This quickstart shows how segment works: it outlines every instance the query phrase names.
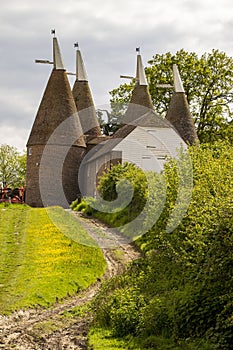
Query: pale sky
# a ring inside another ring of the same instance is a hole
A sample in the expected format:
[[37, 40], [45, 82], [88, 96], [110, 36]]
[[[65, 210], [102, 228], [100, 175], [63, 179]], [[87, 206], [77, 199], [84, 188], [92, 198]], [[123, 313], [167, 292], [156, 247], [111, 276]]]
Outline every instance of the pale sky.
[[[233, 0], [137, 0], [42, 0], [38, 1], [28, 0], [1, 0], [0, 9], [0, 144], [5, 143], [15, 146], [20, 150], [25, 149], [30, 130], [51, 71], [52, 66], [35, 64], [34, 59], [47, 59], [52, 60], [52, 37], [50, 32], [54, 27], [62, 52], [63, 58], [67, 71], [75, 71], [75, 50], [72, 45], [78, 41], [83, 56], [96, 106], [109, 103], [109, 91], [119, 86], [123, 81], [119, 78], [120, 74], [134, 75], [136, 62], [135, 53], [135, 48], [140, 46], [144, 64], [156, 53], [175, 52], [183, 48], [188, 51], [192, 51], [201, 55], [214, 49], [225, 51], [228, 55], [233, 56]], [[71, 77], [70, 81], [72, 86], [75, 79]]]

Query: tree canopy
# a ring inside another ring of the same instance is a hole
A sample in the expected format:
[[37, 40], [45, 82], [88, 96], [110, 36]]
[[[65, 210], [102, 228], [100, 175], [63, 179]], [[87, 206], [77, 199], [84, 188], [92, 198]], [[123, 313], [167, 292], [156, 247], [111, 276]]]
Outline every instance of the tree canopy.
[[3, 186], [13, 187], [24, 186], [25, 182], [26, 166], [26, 154], [20, 154], [16, 147], [4, 144], [0, 146], [0, 187]]
[[[180, 72], [188, 102], [192, 113], [197, 130], [198, 136], [201, 142], [211, 142], [218, 139], [227, 138], [232, 139], [233, 124], [232, 115], [233, 89], [233, 58], [229, 57], [225, 53], [218, 50], [213, 50], [209, 53], [205, 53], [199, 57], [195, 52], [188, 52], [182, 49], [174, 54], [168, 52], [164, 54], [157, 54], [153, 56], [145, 70], [153, 103], [157, 112], [163, 116], [166, 114], [173, 91], [173, 89], [159, 87], [158, 84], [173, 84], [172, 64], [177, 64]], [[113, 115], [117, 115], [121, 117], [127, 107], [135, 81], [131, 81], [130, 84], [123, 84], [110, 92]]]

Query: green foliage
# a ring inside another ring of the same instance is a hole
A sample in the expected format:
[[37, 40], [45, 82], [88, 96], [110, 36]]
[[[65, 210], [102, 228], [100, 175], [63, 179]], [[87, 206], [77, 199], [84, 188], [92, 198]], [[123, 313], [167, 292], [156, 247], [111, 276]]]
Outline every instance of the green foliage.
[[129, 84], [123, 84], [117, 89], [115, 89], [110, 93], [114, 95], [117, 94], [118, 98], [115, 102], [113, 98], [111, 101], [111, 112], [105, 109], [97, 109], [96, 113], [97, 115], [98, 121], [103, 134], [108, 136], [111, 135], [117, 131], [120, 127], [122, 123], [122, 119], [127, 108], [130, 98], [130, 93], [132, 90], [135, 83], [135, 81], [133, 81]]
[[[117, 199], [118, 195], [117, 189], [120, 184], [121, 186], [121, 191], [125, 194], [126, 198], [121, 198], [121, 202], [122, 210], [115, 213], [108, 214], [99, 212], [94, 214], [99, 218], [112, 225], [117, 227], [123, 225], [137, 217], [142, 210], [144, 206], [147, 199], [147, 180], [145, 175], [142, 170], [131, 163], [124, 163], [123, 166], [119, 164], [113, 167], [106, 173], [101, 177], [98, 188], [101, 197], [106, 201], [113, 201]], [[125, 202], [127, 201], [129, 190], [127, 187], [130, 184], [132, 186], [133, 192], [132, 200], [129, 204], [125, 206]]]
[[119, 338], [113, 337], [113, 336], [110, 329], [94, 327], [92, 327], [88, 335], [88, 345], [89, 345], [88, 349], [95, 350], [117, 350], [121, 349], [128, 350], [130, 349], [135, 350], [139, 350], [141, 349], [134, 341], [133, 337], [129, 339], [129, 337], [125, 338]]
[[[142, 170], [131, 163], [124, 163], [124, 165], [117, 165], [113, 167], [101, 177], [98, 188], [101, 198], [108, 202], [115, 201], [118, 197], [118, 189], [120, 184], [122, 195], [120, 202], [120, 207], [118, 207], [116, 211], [110, 212], [106, 212], [106, 208], [105, 205], [99, 205], [99, 210], [95, 209], [94, 202], [97, 202], [92, 198], [88, 198], [82, 199], [81, 203], [78, 203], [77, 200], [72, 203], [71, 208], [76, 211], [81, 211], [90, 217], [92, 215], [114, 227], [122, 226], [136, 218], [143, 208], [147, 199], [147, 178]], [[133, 194], [132, 199], [128, 205], [128, 193], [131, 187], [133, 190]]]
[[[233, 341], [233, 280], [233, 224], [232, 220], [233, 208], [232, 202], [233, 194], [232, 178], [233, 166], [233, 150], [227, 142], [217, 142], [211, 145], [204, 144], [199, 147], [190, 147], [190, 153], [193, 165], [193, 183], [192, 198], [185, 217], [171, 233], [167, 228], [179, 193], [178, 168], [178, 162], [171, 161], [166, 164], [164, 174], [159, 175], [166, 177], [166, 199], [163, 210], [158, 220], [148, 233], [140, 238], [137, 243], [145, 253], [145, 258], [133, 263], [125, 275], [114, 279], [106, 285], [97, 298], [96, 317], [96, 322], [103, 327], [110, 327], [113, 334], [119, 336], [132, 334], [145, 345], [141, 348], [176, 349], [192, 349], [231, 350]], [[148, 208], [148, 217], [152, 214], [158, 202], [152, 200]], [[161, 339], [161, 344], [168, 342], [167, 348], [159, 345]], [[159, 177], [154, 177], [157, 182]]]
[[[145, 69], [149, 84], [149, 88], [156, 111], [164, 116], [168, 108], [172, 94], [172, 90], [157, 87], [158, 84], [173, 84], [172, 64], [177, 64], [179, 68], [185, 91], [197, 129], [198, 136], [201, 142], [212, 142], [218, 139], [229, 138], [232, 142], [232, 117], [231, 104], [233, 100], [233, 59], [222, 52], [218, 50], [213, 50], [209, 53], [204, 53], [200, 58], [195, 52], [186, 52], [183, 48], [174, 54], [168, 53], [154, 55], [152, 59], [148, 62], [149, 66]], [[124, 84], [110, 92], [113, 113], [121, 115], [125, 111], [125, 106], [129, 101], [134, 84], [132, 82], [128, 85]]]
[[[0, 313], [7, 313], [22, 308], [32, 307], [39, 305], [46, 307], [50, 306], [57, 301], [82, 289], [87, 287], [104, 273], [106, 265], [104, 258], [100, 249], [96, 247], [84, 245], [81, 243], [91, 239], [87, 233], [69, 213], [58, 207], [48, 209], [52, 212], [48, 218], [47, 209], [34, 209], [24, 205], [10, 205], [6, 207], [2, 204], [0, 204], [0, 283]], [[50, 219], [52, 217], [60, 228], [61, 226], [60, 220], [65, 226], [61, 232]]]
[[144, 172], [139, 168], [134, 165], [134, 164], [125, 162], [123, 165], [119, 164], [113, 167], [102, 176], [99, 182], [98, 190], [101, 196], [105, 200], [109, 200], [109, 201], [113, 200], [117, 198], [117, 193], [116, 188], [119, 181], [123, 179], [129, 179], [132, 184], [136, 192], [137, 197], [134, 198], [134, 204], [136, 205], [137, 201], [143, 200], [145, 196], [146, 188], [145, 186], [146, 182], [146, 178]]
[[79, 203], [79, 199], [77, 199], [71, 203], [70, 208], [73, 210], [77, 207]]
[[91, 203], [95, 200], [92, 198], [87, 197], [82, 199], [80, 203], [77, 199], [71, 203], [71, 209], [75, 211], [79, 211], [87, 215], [88, 216], [92, 216], [97, 211], [92, 207]]
[[142, 306], [143, 306], [145, 302], [142, 296], [140, 296], [134, 288], [124, 289], [125, 290], [117, 289], [112, 295], [112, 296], [107, 304], [111, 326], [112, 327], [113, 335], [118, 336], [124, 336], [130, 334], [135, 334], [140, 317], [140, 310]]
[[13, 187], [13, 188], [23, 186], [25, 185], [26, 169], [26, 152], [22, 155], [18, 152], [16, 148], [8, 145], [4, 144], [0, 146], [0, 186], [4, 186]]
[[103, 134], [109, 136], [113, 134], [113, 133], [117, 131], [121, 124], [122, 114], [121, 116], [118, 112], [117, 114], [111, 113], [108, 110], [104, 109], [98, 109], [97, 108], [96, 113], [101, 130]]

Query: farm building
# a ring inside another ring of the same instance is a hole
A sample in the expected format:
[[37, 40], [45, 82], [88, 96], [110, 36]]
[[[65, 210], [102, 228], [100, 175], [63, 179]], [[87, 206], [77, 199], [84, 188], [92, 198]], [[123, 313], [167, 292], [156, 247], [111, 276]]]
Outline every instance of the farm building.
[[80, 50], [76, 49], [76, 78], [72, 91], [69, 83], [57, 39], [53, 37], [53, 63], [53, 69], [39, 107], [27, 144], [27, 175], [26, 182], [27, 190], [26, 201], [29, 205], [37, 207], [53, 205], [60, 205], [67, 208], [75, 198], [87, 195], [96, 196], [96, 187], [99, 175], [114, 164], [126, 162], [133, 162], [144, 170], [161, 171], [167, 156], [175, 158], [180, 147], [185, 148], [187, 143], [193, 144], [197, 139], [197, 135], [177, 67], [173, 67], [174, 79], [174, 92], [165, 119], [159, 116], [154, 110], [140, 53], [137, 54], [136, 82], [128, 108], [123, 119], [123, 124], [111, 137], [102, 135], [97, 116], [84, 64]]
[[[53, 69], [40, 104], [27, 144], [26, 200], [27, 204], [37, 207], [60, 204], [59, 205], [66, 206], [66, 202], [70, 202], [76, 198], [78, 190], [77, 174], [81, 160], [86, 148], [83, 132], [77, 110], [59, 48], [57, 38], [53, 37]], [[71, 145], [70, 140], [74, 140]], [[43, 199], [41, 192], [44, 193]], [[53, 133], [57, 131], [56, 135]], [[61, 170], [61, 163], [63, 166]]]

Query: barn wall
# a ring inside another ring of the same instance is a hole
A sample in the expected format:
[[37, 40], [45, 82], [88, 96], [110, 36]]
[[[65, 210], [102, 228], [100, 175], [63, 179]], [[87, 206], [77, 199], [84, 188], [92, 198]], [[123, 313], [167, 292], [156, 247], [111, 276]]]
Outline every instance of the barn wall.
[[26, 187], [25, 202], [29, 205], [33, 207], [43, 207], [43, 205], [40, 194], [39, 185], [39, 168], [42, 152], [43, 154], [44, 146], [42, 145], [35, 145], [37, 146], [32, 146], [28, 147], [27, 152], [27, 161], [26, 182]]
[[122, 162], [130, 162], [134, 163], [144, 170], [148, 170], [160, 172], [162, 170], [165, 159], [166, 156], [175, 157], [182, 144], [185, 149], [187, 146], [177, 133], [171, 128], [140, 127], [137, 127], [124, 139], [114, 148], [114, 151], [122, 151]]
[[64, 155], [67, 150], [62, 146], [54, 145], [46, 146], [46, 155], [44, 159], [41, 158], [45, 147], [41, 145], [37, 145], [28, 147], [27, 162], [26, 187], [26, 203], [34, 207], [41, 207], [53, 205], [58, 205], [67, 208], [72, 201], [76, 199], [79, 194], [78, 179], [78, 169], [84, 152], [84, 148], [73, 146], [69, 149], [65, 158]]
[[69, 150], [69, 151], [65, 159], [64, 166], [63, 165], [62, 179], [63, 187], [66, 198], [69, 204], [73, 201], [78, 197], [80, 196], [80, 193], [78, 181], [78, 172], [81, 161], [85, 151], [84, 149], [78, 147], [72, 146]]

